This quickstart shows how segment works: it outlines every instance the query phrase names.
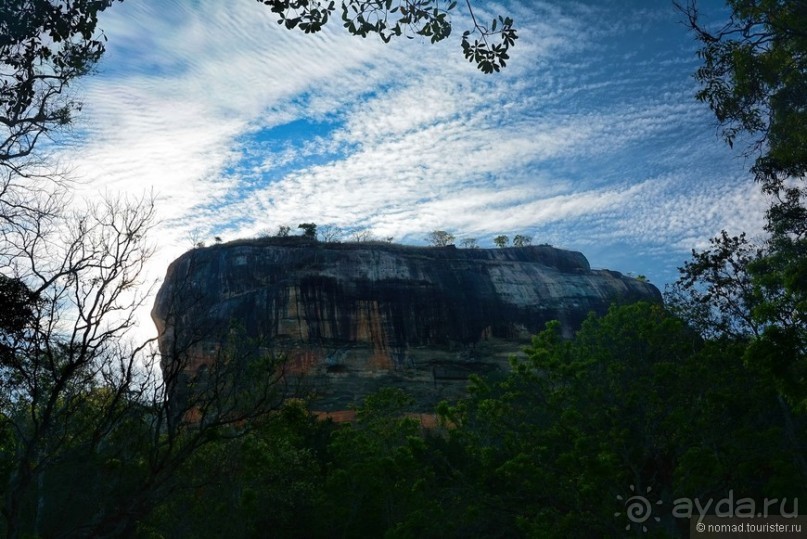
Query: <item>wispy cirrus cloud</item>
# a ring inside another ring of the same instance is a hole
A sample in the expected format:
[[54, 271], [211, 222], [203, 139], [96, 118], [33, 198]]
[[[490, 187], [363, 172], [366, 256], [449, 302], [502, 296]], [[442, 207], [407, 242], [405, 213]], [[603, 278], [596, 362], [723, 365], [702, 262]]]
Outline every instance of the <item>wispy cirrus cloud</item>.
[[[248, 1], [142, 0], [113, 6], [101, 21], [110, 42], [99, 72], [78, 89], [86, 105], [71, 154], [78, 176], [86, 180], [83, 197], [111, 191], [140, 192], [152, 189], [158, 198], [160, 251], [150, 270], [160, 276], [170, 260], [189, 247], [189, 232], [231, 239], [305, 221], [367, 230], [404, 241], [421, 242], [427, 231], [440, 228], [485, 240], [499, 233], [528, 233], [543, 241], [583, 250], [595, 265], [626, 264], [643, 273], [669, 278], [669, 269], [722, 228], [756, 228], [765, 202], [745, 174], [746, 166], [716, 139], [710, 112], [693, 100], [694, 49], [666, 0], [633, 7], [595, 2], [481, 4], [476, 11], [482, 21], [500, 12], [513, 14], [521, 34], [507, 69], [494, 76], [482, 76], [462, 56], [455, 38], [432, 47], [420, 39], [383, 45], [379, 40], [351, 38], [336, 25], [314, 36], [281, 29], [265, 5]], [[470, 23], [459, 19], [457, 30]]]

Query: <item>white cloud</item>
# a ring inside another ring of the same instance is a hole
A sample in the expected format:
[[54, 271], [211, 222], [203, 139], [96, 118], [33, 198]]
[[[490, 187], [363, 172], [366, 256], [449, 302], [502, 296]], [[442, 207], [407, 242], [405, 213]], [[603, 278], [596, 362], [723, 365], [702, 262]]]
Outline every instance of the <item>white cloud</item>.
[[[575, 3], [484, 4], [476, 9], [481, 21], [499, 13], [513, 13], [521, 36], [503, 73], [485, 77], [461, 57], [458, 35], [434, 47], [417, 38], [384, 45], [378, 40], [352, 38], [335, 25], [314, 37], [280, 28], [266, 6], [253, 1], [142, 0], [113, 6], [100, 22], [110, 41], [98, 75], [85, 80], [78, 91], [86, 103], [78, 149], [70, 148], [77, 175], [87, 180], [82, 197], [105, 192], [155, 190], [162, 225], [156, 233], [161, 249], [149, 271], [156, 276], [190, 244], [186, 236], [194, 230], [228, 239], [305, 221], [371, 228], [379, 235], [420, 242], [425, 232], [439, 227], [478, 237], [525, 231], [571, 247], [619, 242], [681, 254], [725, 227], [757, 226], [763, 202], [747, 179], [713, 135], [709, 113], [693, 100], [689, 72], [694, 63], [683, 28], [678, 42], [657, 44], [654, 33], [659, 25], [675, 26], [670, 6], [630, 9]], [[283, 140], [285, 124], [321, 125], [321, 129]], [[455, 35], [470, 23], [460, 18]]]

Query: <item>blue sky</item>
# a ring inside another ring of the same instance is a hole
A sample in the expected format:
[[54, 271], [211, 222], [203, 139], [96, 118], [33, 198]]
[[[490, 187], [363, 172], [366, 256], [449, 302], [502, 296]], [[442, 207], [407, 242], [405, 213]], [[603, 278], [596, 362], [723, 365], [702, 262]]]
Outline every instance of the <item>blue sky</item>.
[[[384, 43], [348, 36], [335, 18], [334, 25], [315, 36], [284, 30], [265, 6], [253, 0], [132, 0], [110, 7], [99, 23], [108, 38], [107, 52], [94, 75], [80, 82], [75, 92], [84, 103], [66, 159], [82, 182], [81, 197], [113, 193], [156, 194], [160, 223], [153, 239], [159, 249], [148, 271], [158, 279], [170, 261], [192, 246], [192, 238], [232, 240], [307, 222], [359, 230], [411, 244], [425, 244], [426, 233], [439, 228], [490, 247], [496, 234], [529, 234], [535, 242], [583, 251], [593, 266], [646, 275], [661, 288], [673, 279], [692, 248], [702, 247], [722, 229], [760, 235], [765, 201], [747, 172], [751, 162], [719, 140], [711, 111], [695, 100], [696, 45], [669, 1], [513, 2], [475, 2], [478, 17], [510, 14], [520, 34], [507, 68], [497, 75], [483, 75], [462, 58], [458, 36], [470, 24], [460, 13], [454, 20], [455, 36], [435, 46], [421, 39]], [[702, 1], [706, 16], [721, 16], [721, 2]]]

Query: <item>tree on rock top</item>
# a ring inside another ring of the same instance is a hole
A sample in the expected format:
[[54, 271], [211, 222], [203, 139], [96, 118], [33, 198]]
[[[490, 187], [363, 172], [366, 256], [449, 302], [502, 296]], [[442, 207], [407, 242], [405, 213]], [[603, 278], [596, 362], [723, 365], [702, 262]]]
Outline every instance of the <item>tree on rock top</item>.
[[316, 239], [317, 235], [317, 225], [314, 223], [302, 223], [298, 225], [298, 228], [303, 230], [303, 235], [309, 238]]
[[430, 232], [426, 239], [429, 244], [436, 247], [443, 247], [448, 246], [454, 244], [455, 236], [447, 231], [440, 230], [437, 230]]

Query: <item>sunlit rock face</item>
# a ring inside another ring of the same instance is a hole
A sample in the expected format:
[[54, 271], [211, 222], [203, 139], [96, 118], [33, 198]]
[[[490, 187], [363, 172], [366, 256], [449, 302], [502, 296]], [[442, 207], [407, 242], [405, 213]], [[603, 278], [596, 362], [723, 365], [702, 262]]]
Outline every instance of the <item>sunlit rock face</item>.
[[507, 367], [507, 358], [521, 349], [549, 320], [558, 320], [569, 337], [591, 310], [602, 314], [612, 302], [662, 301], [658, 290], [650, 284], [608, 270], [592, 270], [583, 254], [544, 246], [497, 249], [468, 249], [401, 246], [383, 243], [323, 243], [297, 237], [232, 242], [191, 251], [171, 263], [151, 314], [158, 328], [164, 369], [186, 353], [191, 358], [187, 368], [192, 370], [214, 359], [226, 334], [251, 343], [259, 350], [285, 355], [287, 372], [302, 377], [305, 387], [315, 392], [320, 410], [343, 410], [385, 384], [402, 387], [411, 393], [425, 410], [441, 399], [460, 396], [470, 373], [484, 373]]

